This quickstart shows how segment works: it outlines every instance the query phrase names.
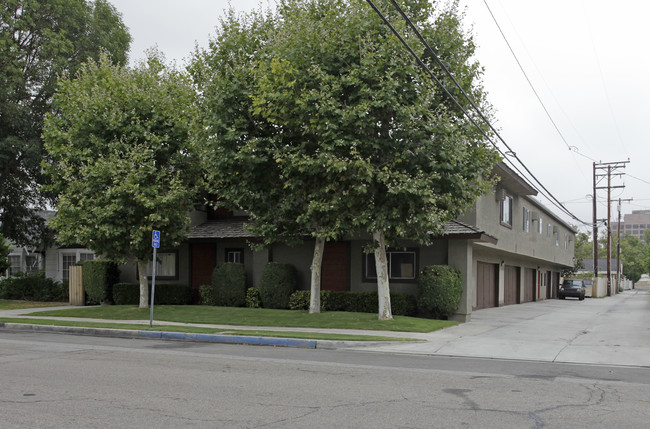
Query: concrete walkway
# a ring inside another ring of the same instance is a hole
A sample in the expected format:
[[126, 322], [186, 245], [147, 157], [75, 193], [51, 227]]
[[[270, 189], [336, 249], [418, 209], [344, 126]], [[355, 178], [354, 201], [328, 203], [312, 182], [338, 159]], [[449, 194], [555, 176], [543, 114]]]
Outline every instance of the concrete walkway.
[[[621, 293], [613, 297], [580, 301], [575, 299], [543, 301], [474, 311], [470, 322], [432, 333], [404, 333], [384, 331], [371, 331], [214, 325], [188, 325], [213, 328], [228, 333], [237, 329], [337, 333], [411, 338], [424, 340], [420, 342], [342, 342], [276, 339], [256, 337], [238, 337], [233, 341], [233, 335], [185, 335], [174, 333], [162, 334], [143, 331], [142, 337], [310, 347], [356, 349], [368, 351], [428, 355], [456, 356], [613, 365], [650, 367], [650, 291], [637, 289]], [[48, 309], [0, 310], [0, 317], [38, 318], [34, 312]], [[148, 325], [149, 321], [120, 321], [95, 319], [55, 318], [65, 320], [138, 324]], [[83, 333], [97, 335], [115, 334], [115, 330], [86, 329]], [[187, 325], [181, 323], [154, 321], [155, 325]], [[60, 332], [75, 332], [70, 327]], [[132, 330], [123, 335], [134, 335]], [[43, 319], [56, 319], [50, 316]]]
[[425, 343], [388, 344], [366, 348], [378, 351], [417, 354], [495, 358], [556, 362], [635, 366], [650, 367], [650, 293], [646, 290], [629, 290], [612, 297], [580, 301], [576, 299], [550, 300], [481, 310], [473, 312], [471, 321], [451, 328], [427, 334]]

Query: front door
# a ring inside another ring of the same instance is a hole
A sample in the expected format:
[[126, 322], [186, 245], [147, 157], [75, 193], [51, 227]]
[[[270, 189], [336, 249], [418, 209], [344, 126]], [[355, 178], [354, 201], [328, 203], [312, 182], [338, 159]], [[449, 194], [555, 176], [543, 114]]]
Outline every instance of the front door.
[[323, 255], [321, 274], [321, 290], [342, 291], [349, 291], [350, 264], [350, 242], [326, 242]]
[[199, 297], [199, 287], [202, 285], [207, 285], [211, 284], [212, 278], [212, 273], [216, 265], [216, 247], [214, 243], [191, 243], [191, 283], [194, 293], [194, 301], [198, 303]]

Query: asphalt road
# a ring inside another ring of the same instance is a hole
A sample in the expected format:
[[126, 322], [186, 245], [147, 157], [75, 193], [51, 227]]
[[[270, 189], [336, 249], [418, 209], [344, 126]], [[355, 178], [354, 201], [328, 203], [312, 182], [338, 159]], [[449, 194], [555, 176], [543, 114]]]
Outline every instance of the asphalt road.
[[650, 373], [648, 368], [383, 353], [343, 350], [311, 350], [151, 340], [141, 340], [3, 331], [0, 335], [0, 426], [8, 428], [168, 427], [245, 428], [532, 428], [540, 427], [575, 428], [646, 428], [650, 417]]

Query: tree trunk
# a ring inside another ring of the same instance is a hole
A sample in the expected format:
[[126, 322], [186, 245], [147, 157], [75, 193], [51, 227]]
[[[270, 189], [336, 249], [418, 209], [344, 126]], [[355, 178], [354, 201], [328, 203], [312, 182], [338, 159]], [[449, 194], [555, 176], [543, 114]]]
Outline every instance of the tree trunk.
[[373, 235], [374, 241], [379, 244], [374, 253], [375, 258], [377, 278], [378, 294], [379, 320], [391, 320], [393, 319], [392, 315], [390, 297], [388, 265], [385, 246], [384, 235], [384, 231], [378, 230]]
[[309, 313], [320, 313], [320, 302], [321, 280], [321, 274], [323, 254], [324, 252], [325, 241], [322, 237], [317, 237], [315, 243], [313, 258], [311, 268], [311, 283], [310, 304]]
[[137, 262], [138, 268], [138, 272], [140, 287], [140, 293], [139, 308], [148, 308], [149, 304], [149, 296], [147, 272], [147, 261], [142, 260], [138, 259]]

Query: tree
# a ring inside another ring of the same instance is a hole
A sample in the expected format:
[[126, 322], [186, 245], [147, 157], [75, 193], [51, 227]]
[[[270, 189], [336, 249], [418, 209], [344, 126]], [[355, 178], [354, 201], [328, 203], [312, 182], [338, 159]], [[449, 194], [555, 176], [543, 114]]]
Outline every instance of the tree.
[[0, 233], [0, 277], [4, 276], [6, 270], [10, 268], [11, 265], [8, 260], [8, 257], [11, 251], [11, 250], [8, 244]]
[[58, 76], [65, 72], [72, 73], [89, 58], [97, 59], [101, 50], [110, 51], [116, 63], [125, 63], [131, 38], [117, 11], [105, 0], [88, 1], [82, 0], [5, 0], [0, 7], [0, 231], [8, 239], [19, 245], [31, 245], [40, 240], [45, 231], [45, 221], [38, 213], [54, 196], [40, 191], [46, 180], [41, 171], [43, 156], [41, 135], [44, 115], [49, 111]]
[[647, 250], [647, 246], [640, 240], [638, 238], [628, 234], [624, 234], [621, 239], [621, 261], [623, 265], [623, 275], [624, 275], [633, 282], [638, 282], [642, 274], [648, 272], [648, 268], [646, 260]]
[[[491, 184], [488, 175], [497, 157], [487, 146], [481, 131], [471, 125], [443, 92], [438, 89], [368, 5], [361, 0], [337, 1], [302, 0], [281, 2], [274, 15], [254, 22], [272, 22], [274, 32], [260, 33], [264, 43], [257, 43], [255, 49], [224, 57], [220, 69], [241, 71], [238, 103], [225, 104], [220, 91], [211, 92], [220, 103], [209, 106], [215, 149], [209, 161], [223, 167], [224, 158], [233, 173], [239, 172], [234, 181], [218, 180], [221, 193], [250, 211], [254, 226], [271, 236], [309, 234], [316, 238], [312, 276], [312, 298], [318, 295], [315, 285], [323, 241], [362, 231], [373, 236], [378, 283], [380, 319], [392, 319], [385, 247], [406, 238], [429, 244], [432, 235], [441, 232], [445, 223], [461, 214]], [[479, 104], [485, 105], [485, 98], [477, 79], [481, 68], [471, 60], [475, 48], [469, 35], [464, 34], [455, 6], [437, 12], [425, 1], [405, 1], [405, 7], [426, 38], [441, 49], [439, 54]], [[211, 49], [227, 49], [231, 40], [242, 41], [247, 33], [246, 20], [236, 21], [232, 17]], [[235, 105], [244, 119], [236, 122], [223, 119], [222, 112], [235, 110], [228, 105]], [[441, 76], [441, 72], [429, 57], [426, 61]], [[236, 177], [219, 170], [221, 176]], [[236, 36], [226, 37], [233, 28]]]
[[147, 62], [133, 69], [113, 65], [106, 55], [83, 66], [75, 79], [65, 78], [60, 81], [53, 114], [47, 117], [44, 130], [45, 146], [53, 162], [47, 168], [54, 191], [60, 194], [57, 214], [52, 223], [62, 243], [83, 245], [118, 262], [131, 258], [137, 261], [140, 286], [140, 307], [148, 307], [147, 263], [152, 256], [151, 235], [154, 228], [161, 231], [163, 248], [177, 246], [186, 236], [190, 212], [200, 177], [190, 138], [193, 119], [196, 115], [194, 89], [183, 74], [165, 66], [159, 54], [150, 51]]

